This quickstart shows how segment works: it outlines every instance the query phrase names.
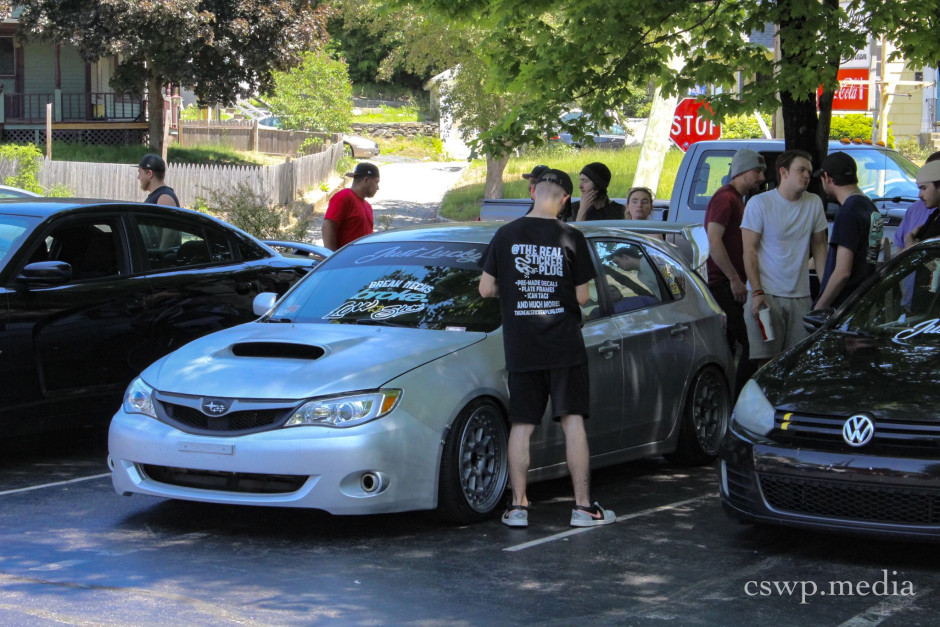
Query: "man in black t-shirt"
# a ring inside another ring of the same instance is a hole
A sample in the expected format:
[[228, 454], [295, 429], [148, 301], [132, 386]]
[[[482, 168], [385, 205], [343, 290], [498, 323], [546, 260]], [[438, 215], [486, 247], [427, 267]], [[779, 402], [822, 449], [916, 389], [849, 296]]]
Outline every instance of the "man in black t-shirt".
[[833, 223], [825, 269], [820, 286], [820, 295], [815, 305], [818, 309], [838, 306], [869, 276], [875, 272], [880, 249], [883, 227], [883, 219], [874, 204], [858, 187], [857, 168], [853, 158], [844, 152], [834, 152], [823, 159], [820, 169], [813, 174], [822, 177], [823, 188], [826, 194], [837, 201], [841, 206]]
[[550, 169], [540, 175], [536, 184], [534, 207], [528, 215], [502, 226], [494, 236], [483, 257], [483, 271], [479, 288], [481, 296], [500, 298], [506, 366], [509, 376], [510, 413], [509, 466], [513, 501], [501, 520], [510, 527], [526, 527], [528, 523], [528, 500], [526, 494], [530, 439], [544, 412], [547, 400], [551, 396], [553, 417], [560, 422], [566, 438], [567, 462], [574, 486], [575, 506], [569, 524], [577, 527], [607, 524], [615, 522], [615, 515], [590, 499], [590, 458], [584, 422], [589, 410], [589, 387], [586, 350], [581, 332], [581, 307], [589, 298], [588, 282], [596, 275], [584, 235], [555, 218], [569, 199], [573, 188], [570, 178], [562, 171]]

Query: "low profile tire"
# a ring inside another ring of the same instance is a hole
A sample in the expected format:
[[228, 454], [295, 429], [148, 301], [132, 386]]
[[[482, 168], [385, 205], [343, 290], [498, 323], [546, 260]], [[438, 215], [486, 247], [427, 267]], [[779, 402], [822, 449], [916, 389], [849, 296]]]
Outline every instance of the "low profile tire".
[[728, 387], [724, 377], [716, 367], [708, 366], [698, 373], [690, 388], [683, 411], [679, 439], [676, 451], [666, 456], [671, 462], [683, 465], [701, 465], [709, 463], [716, 457], [720, 444], [729, 424], [731, 405]]
[[478, 522], [488, 518], [502, 501], [508, 480], [508, 445], [507, 426], [500, 408], [493, 400], [479, 399], [469, 404], [459, 415], [448, 432], [442, 455], [438, 497], [438, 515], [444, 520], [461, 523]]
[[351, 145], [347, 143], [343, 143], [343, 153], [344, 157], [351, 158], [355, 157], [353, 149]]

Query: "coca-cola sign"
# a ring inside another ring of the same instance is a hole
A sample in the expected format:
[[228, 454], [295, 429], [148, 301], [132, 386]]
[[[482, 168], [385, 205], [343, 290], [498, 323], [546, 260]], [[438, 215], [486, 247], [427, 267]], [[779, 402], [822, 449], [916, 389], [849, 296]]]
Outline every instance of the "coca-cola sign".
[[[861, 68], [839, 69], [838, 78], [840, 82], [840, 87], [835, 93], [833, 104], [833, 111], [867, 111], [869, 107], [869, 86], [867, 82], [869, 78], [869, 70]], [[822, 86], [818, 91], [819, 96], [822, 92]]]

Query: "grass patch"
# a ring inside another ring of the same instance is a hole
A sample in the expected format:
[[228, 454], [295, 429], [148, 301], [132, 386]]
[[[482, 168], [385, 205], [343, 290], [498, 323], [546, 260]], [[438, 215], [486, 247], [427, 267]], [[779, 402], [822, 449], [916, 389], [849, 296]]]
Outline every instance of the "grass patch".
[[[181, 148], [172, 146], [168, 149], [168, 161], [172, 163], [189, 163], [231, 165], [269, 165], [283, 162], [284, 157], [266, 155], [259, 153], [238, 151], [224, 146], [211, 145]], [[149, 147], [141, 145], [96, 145], [53, 142], [52, 155], [54, 160], [105, 163], [125, 163], [131, 165], [138, 163], [141, 157], [150, 151]]]
[[396, 137], [373, 137], [379, 144], [382, 155], [392, 155], [423, 160], [442, 161], [446, 159], [441, 140], [436, 137], [419, 136], [415, 137]]
[[379, 112], [364, 112], [355, 116], [353, 122], [360, 123], [392, 123], [415, 122], [425, 121], [425, 119], [417, 107], [413, 106], [401, 107], [390, 107], [386, 105], [382, 105]]
[[[511, 157], [503, 173], [503, 198], [528, 198], [528, 182], [522, 178], [522, 174], [530, 172], [535, 165], [545, 164], [568, 173], [575, 185], [574, 196], [580, 196], [577, 186], [580, 171], [587, 163], [602, 162], [611, 170], [612, 178], [608, 194], [613, 198], [624, 198], [632, 185], [641, 148], [637, 146], [614, 151], [586, 148], [579, 150], [555, 148], [524, 154], [519, 157]], [[485, 185], [486, 166], [484, 160], [474, 160], [470, 165], [456, 186], [447, 193], [442, 202], [441, 215], [448, 219], [464, 221], [478, 219]], [[676, 148], [670, 148], [665, 157], [656, 197], [662, 199], [670, 198], [677, 171], [684, 154]]]

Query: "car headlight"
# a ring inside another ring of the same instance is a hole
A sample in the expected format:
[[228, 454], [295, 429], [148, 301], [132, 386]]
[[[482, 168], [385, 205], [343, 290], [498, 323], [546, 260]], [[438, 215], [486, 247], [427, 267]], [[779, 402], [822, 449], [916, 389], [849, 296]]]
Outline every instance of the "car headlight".
[[145, 383], [142, 379], [138, 377], [131, 382], [125, 393], [123, 403], [123, 409], [125, 413], [132, 414], [142, 414], [156, 419], [156, 415], [153, 403], [153, 388]]
[[388, 389], [313, 400], [306, 403], [296, 411], [286, 423], [285, 427], [302, 426], [352, 427], [385, 416], [394, 409], [401, 397], [402, 391], [398, 389]]
[[775, 410], [764, 394], [761, 388], [754, 379], [750, 379], [741, 391], [733, 411], [732, 420], [749, 431], [761, 435], [766, 435], [773, 429]]

